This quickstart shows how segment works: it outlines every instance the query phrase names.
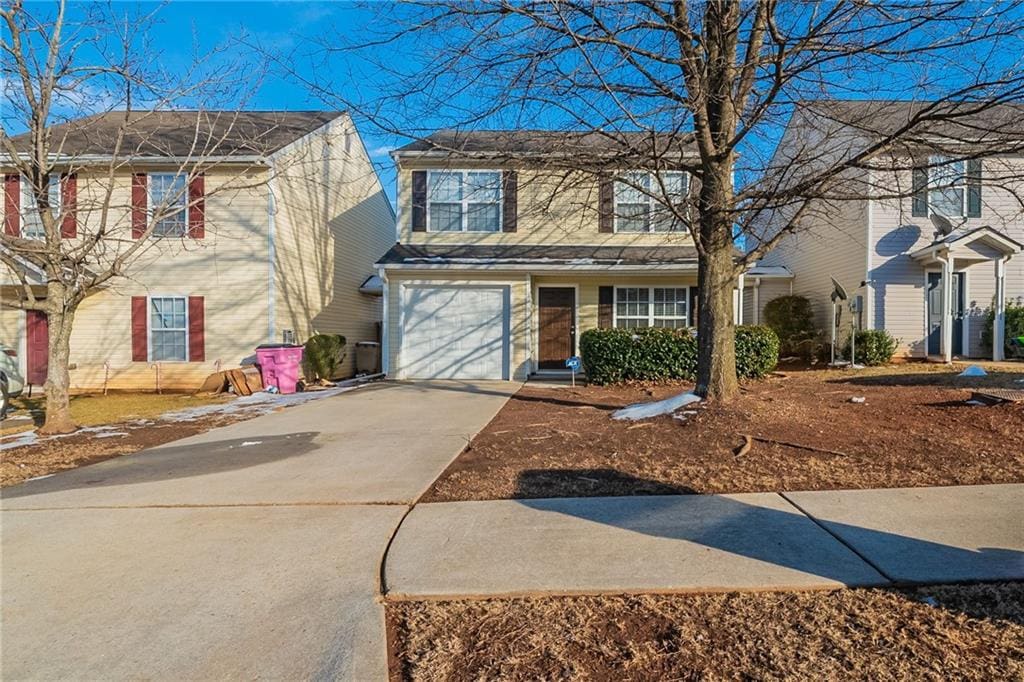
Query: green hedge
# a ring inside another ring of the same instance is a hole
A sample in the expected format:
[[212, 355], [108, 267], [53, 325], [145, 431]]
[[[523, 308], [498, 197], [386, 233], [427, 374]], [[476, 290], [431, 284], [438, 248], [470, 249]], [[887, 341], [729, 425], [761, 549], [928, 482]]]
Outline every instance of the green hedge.
[[[583, 364], [589, 381], [596, 384], [609, 384], [634, 381], [694, 380], [697, 367], [697, 341], [689, 329], [646, 328], [630, 329], [588, 329], [580, 336], [580, 347]], [[779, 346], [778, 338], [770, 328], [758, 326], [737, 327], [736, 334], [737, 375], [743, 378], [756, 378], [764, 376], [777, 365]]]
[[[1013, 339], [1024, 338], [1024, 303], [1017, 303], [1007, 300], [1005, 310], [1005, 357], [1017, 357], [1022, 356], [1022, 351], [1012, 343]], [[982, 347], [991, 354], [993, 342], [994, 307], [989, 307], [985, 313], [981, 338]]]
[[310, 381], [325, 380], [332, 380], [337, 374], [339, 368], [345, 356], [346, 338], [338, 334], [316, 334], [308, 339], [304, 346], [303, 364], [305, 378]]
[[[895, 352], [898, 345], [898, 340], [885, 330], [861, 330], [856, 333], [854, 352], [857, 356], [851, 360], [855, 363], [868, 366], [876, 366], [888, 364]], [[850, 358], [851, 346], [849, 339], [847, 339], [843, 352], [844, 357]]]
[[786, 355], [797, 355], [809, 359], [814, 353], [815, 341], [819, 335], [815, 322], [814, 313], [809, 299], [802, 296], [788, 295], [775, 298], [765, 305], [763, 313], [766, 325], [772, 328], [779, 337], [781, 348], [780, 352]]

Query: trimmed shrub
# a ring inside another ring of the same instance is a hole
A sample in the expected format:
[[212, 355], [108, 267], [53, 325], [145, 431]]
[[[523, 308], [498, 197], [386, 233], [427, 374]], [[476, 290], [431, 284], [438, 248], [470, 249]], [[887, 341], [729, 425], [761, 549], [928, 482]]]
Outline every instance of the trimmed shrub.
[[[1005, 357], [1012, 357], [1024, 356], [1024, 352], [1012, 343], [1013, 339], [1024, 337], [1024, 302], [1016, 303], [1012, 301], [1007, 301], [1005, 311]], [[981, 340], [982, 347], [991, 354], [993, 342], [993, 331], [995, 311], [993, 306], [985, 311]]]
[[[694, 380], [697, 367], [697, 340], [690, 329], [647, 328], [631, 329], [588, 329], [580, 336], [580, 347], [583, 364], [589, 381], [600, 385], [636, 381]], [[748, 326], [736, 328], [737, 376], [744, 378], [763, 377], [777, 365], [779, 340], [770, 328], [758, 326]]]
[[775, 298], [764, 306], [764, 323], [776, 333], [780, 342], [780, 352], [784, 355], [796, 355], [810, 360], [815, 352], [815, 341], [819, 335], [815, 324], [813, 310], [808, 298], [801, 296], [789, 295]]
[[607, 384], [638, 380], [648, 380], [691, 379], [695, 376], [697, 351], [696, 340], [688, 329], [648, 328], [629, 329], [605, 328], [587, 330], [580, 337], [581, 356], [588, 380], [597, 384]]
[[751, 325], [736, 327], [736, 362], [737, 376], [741, 378], [762, 378], [774, 370], [778, 363], [780, 347], [780, 340], [776, 332], [770, 326], [755, 326]]
[[[861, 330], [856, 332], [854, 351], [856, 355], [851, 362], [868, 366], [875, 366], [888, 364], [892, 358], [898, 345], [898, 341], [887, 330]], [[843, 350], [844, 357], [850, 358], [851, 345], [848, 337]]]
[[346, 337], [336, 334], [316, 334], [306, 341], [304, 348], [303, 360], [305, 377], [308, 381], [331, 380], [336, 376], [339, 367], [345, 356]]

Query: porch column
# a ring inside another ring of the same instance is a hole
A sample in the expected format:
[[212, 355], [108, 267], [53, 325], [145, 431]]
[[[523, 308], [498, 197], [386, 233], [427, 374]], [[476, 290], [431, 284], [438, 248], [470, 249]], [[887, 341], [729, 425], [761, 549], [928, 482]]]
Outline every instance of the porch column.
[[743, 316], [744, 292], [745, 280], [745, 275], [741, 273], [738, 277], [738, 298], [737, 309], [735, 317], [736, 323], [737, 325], [741, 325], [744, 323]]
[[993, 348], [992, 357], [994, 361], [1004, 361], [1005, 333], [1005, 270], [1006, 258], [999, 258], [995, 263], [996, 282], [995, 293], [993, 331]]
[[952, 302], [953, 257], [947, 253], [946, 259], [942, 261], [942, 311], [941, 334], [941, 349], [944, 362], [948, 363], [952, 362], [952, 334], [953, 330], [952, 313]]

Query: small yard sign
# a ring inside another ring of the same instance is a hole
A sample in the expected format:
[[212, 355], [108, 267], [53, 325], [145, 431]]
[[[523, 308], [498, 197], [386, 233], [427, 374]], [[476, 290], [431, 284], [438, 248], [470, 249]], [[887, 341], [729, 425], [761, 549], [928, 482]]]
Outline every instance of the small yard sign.
[[575, 376], [576, 372], [580, 371], [582, 365], [581, 360], [579, 356], [572, 356], [565, 361], [565, 366], [572, 371], [572, 385], [575, 386]]

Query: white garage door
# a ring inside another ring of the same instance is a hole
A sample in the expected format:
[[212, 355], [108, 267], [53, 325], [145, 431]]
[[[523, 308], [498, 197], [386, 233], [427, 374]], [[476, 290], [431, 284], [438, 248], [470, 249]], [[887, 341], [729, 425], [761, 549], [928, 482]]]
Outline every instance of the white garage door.
[[407, 286], [403, 290], [402, 333], [400, 358], [401, 376], [409, 378], [500, 379], [507, 379], [509, 287], [505, 286]]

